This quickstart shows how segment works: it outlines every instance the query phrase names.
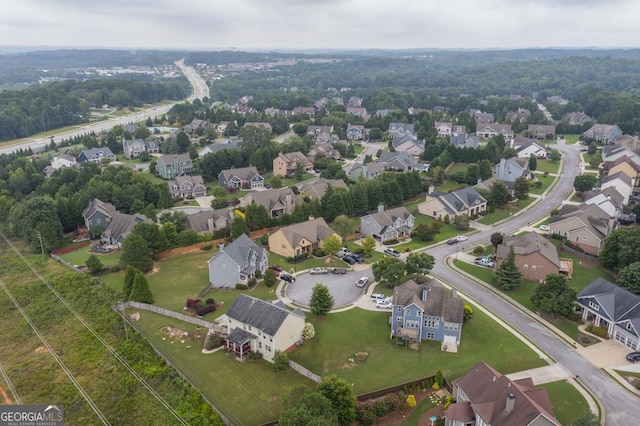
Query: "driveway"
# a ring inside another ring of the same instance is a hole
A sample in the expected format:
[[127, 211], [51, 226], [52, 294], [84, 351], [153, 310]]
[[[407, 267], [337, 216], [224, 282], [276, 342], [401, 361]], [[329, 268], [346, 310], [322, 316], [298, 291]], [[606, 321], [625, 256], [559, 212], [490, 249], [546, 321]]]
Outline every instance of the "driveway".
[[343, 275], [334, 274], [318, 275], [312, 275], [308, 273], [297, 274], [295, 283], [288, 283], [285, 288], [285, 293], [286, 297], [296, 304], [308, 307], [311, 298], [313, 286], [319, 282], [327, 286], [334, 299], [334, 309], [351, 304], [362, 296], [367, 288], [360, 288], [355, 285], [357, 281], [360, 277], [368, 277], [371, 283], [373, 279], [373, 274], [370, 268], [366, 268], [359, 271], [349, 271]]

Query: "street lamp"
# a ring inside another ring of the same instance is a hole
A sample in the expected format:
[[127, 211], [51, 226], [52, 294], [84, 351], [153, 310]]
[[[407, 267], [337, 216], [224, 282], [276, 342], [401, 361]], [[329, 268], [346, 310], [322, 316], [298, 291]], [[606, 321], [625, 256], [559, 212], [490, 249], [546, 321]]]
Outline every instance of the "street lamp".
[[456, 260], [458, 260], [458, 257], [459, 247], [456, 247]]

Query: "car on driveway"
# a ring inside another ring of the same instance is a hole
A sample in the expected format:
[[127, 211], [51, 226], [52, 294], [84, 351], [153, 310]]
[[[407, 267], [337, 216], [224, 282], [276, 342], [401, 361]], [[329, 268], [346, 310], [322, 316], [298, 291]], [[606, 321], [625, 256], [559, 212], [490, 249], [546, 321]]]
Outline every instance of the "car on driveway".
[[351, 254], [349, 257], [353, 258], [356, 262], [357, 263], [361, 264], [364, 263], [364, 257], [358, 254]]
[[377, 293], [373, 293], [371, 296], [372, 300], [374, 301], [383, 300], [387, 298], [388, 297], [383, 294]]
[[346, 263], [350, 265], [357, 263], [355, 259], [351, 256], [350, 255], [342, 257], [342, 260]]
[[321, 267], [316, 267], [312, 269], [311, 268], [310, 273], [311, 275], [320, 274], [326, 274], [329, 272], [327, 268]]
[[540, 225], [539, 228], [539, 230], [546, 232], [548, 232], [550, 229], [549, 225]]
[[376, 308], [381, 309], [392, 309], [392, 305], [390, 300], [385, 300], [387, 299], [383, 300], [380, 300], [376, 301]]
[[484, 266], [491, 268], [493, 268], [495, 264], [494, 263], [493, 261], [485, 257], [480, 257], [482, 258], [476, 258], [475, 261], [476, 264]]
[[346, 256], [350, 256], [352, 253], [345, 247], [344, 247], [334, 255], [338, 256], [336, 257], [342, 258]]
[[640, 361], [640, 352], [632, 352], [628, 354], [627, 353], [626, 359], [631, 362], [636, 363]]
[[276, 276], [279, 276], [282, 271], [282, 267], [281, 267], [278, 265], [271, 265], [273, 266], [269, 266], [268, 269], [273, 270]]
[[395, 257], [400, 257], [401, 254], [396, 249], [390, 248], [385, 248], [384, 251], [384, 253]]
[[365, 287], [369, 280], [367, 277], [362, 277], [356, 282], [356, 286], [361, 288]]
[[295, 282], [296, 278], [294, 276], [287, 273], [281, 272], [279, 278], [281, 279], [290, 283], [291, 283]]

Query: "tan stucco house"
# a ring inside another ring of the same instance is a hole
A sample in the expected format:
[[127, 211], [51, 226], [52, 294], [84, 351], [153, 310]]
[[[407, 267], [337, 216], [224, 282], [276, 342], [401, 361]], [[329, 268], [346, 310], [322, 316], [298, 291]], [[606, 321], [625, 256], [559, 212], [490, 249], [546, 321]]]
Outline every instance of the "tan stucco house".
[[594, 255], [598, 255], [605, 239], [617, 225], [616, 221], [610, 217], [608, 213], [603, 210], [596, 204], [582, 204], [578, 206], [564, 206], [560, 211], [558, 215], [552, 217], [550, 223], [550, 234], [557, 234], [565, 238], [573, 244], [580, 246], [585, 252]]
[[451, 222], [458, 215], [472, 216], [485, 211], [487, 207], [487, 200], [483, 197], [472, 187], [469, 187], [448, 193], [436, 192], [427, 194], [425, 202], [418, 205], [418, 209], [420, 213], [434, 218], [444, 220], [447, 216]]
[[269, 250], [274, 253], [287, 257], [291, 257], [306, 253], [311, 253], [313, 250], [322, 246], [324, 240], [331, 235], [337, 235], [327, 224], [323, 218], [316, 218], [284, 227], [269, 236]]
[[279, 176], [284, 177], [294, 175], [297, 165], [300, 164], [304, 173], [307, 173], [313, 169], [313, 164], [303, 153], [299, 152], [281, 153], [273, 160], [273, 172], [274, 176]]
[[520, 236], [503, 236], [503, 243], [497, 247], [497, 265], [500, 266], [507, 258], [512, 250], [514, 251], [515, 263], [525, 279], [540, 282], [544, 281], [548, 274], [563, 274], [570, 278], [572, 277], [573, 269], [573, 262], [569, 259], [563, 259], [559, 258], [557, 248], [548, 240], [535, 232]]

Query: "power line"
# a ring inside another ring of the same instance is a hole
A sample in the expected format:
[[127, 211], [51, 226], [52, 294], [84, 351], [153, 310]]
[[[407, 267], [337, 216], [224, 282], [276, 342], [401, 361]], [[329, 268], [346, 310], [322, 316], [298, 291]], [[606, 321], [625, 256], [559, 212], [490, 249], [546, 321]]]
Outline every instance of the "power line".
[[0, 373], [10, 390], [12, 394], [14, 403], [19, 405], [23, 404], [13, 384], [1, 363], [0, 364]]
[[136, 378], [140, 384], [144, 386], [175, 418], [179, 422], [183, 425], [189, 425], [175, 409], [159, 395], [152, 386], [148, 384], [142, 376], [141, 376], [107, 343], [95, 330], [59, 293], [31, 264], [19, 251], [2, 232], [0, 235], [26, 265], [50, 290], [62, 303], [88, 330], [126, 370]]
[[58, 364], [66, 374], [82, 396], [87, 402], [104, 425], [111, 425], [107, 419], [72, 373], [51, 346], [39, 330], [34, 324], [31, 319], [18, 302], [6, 286], [4, 282], [0, 278], [0, 285], [13, 303], [20, 312], [25, 320], [32, 329], [36, 335]]

